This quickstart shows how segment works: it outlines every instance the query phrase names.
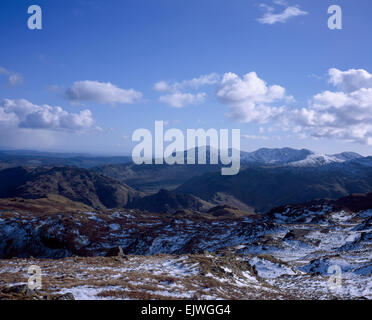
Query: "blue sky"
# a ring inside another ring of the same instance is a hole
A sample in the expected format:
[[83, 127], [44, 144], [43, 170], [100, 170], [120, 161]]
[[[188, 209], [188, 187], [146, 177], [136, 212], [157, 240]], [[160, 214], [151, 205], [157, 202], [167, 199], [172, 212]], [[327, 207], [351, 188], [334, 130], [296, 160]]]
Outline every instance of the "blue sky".
[[[0, 148], [10, 148], [121, 154], [131, 152], [131, 135], [136, 128], [154, 128], [154, 120], [165, 120], [170, 128], [217, 128], [241, 128], [243, 150], [254, 150], [260, 147], [282, 147], [307, 148], [324, 153], [355, 151], [366, 155], [371, 154], [372, 132], [370, 115], [372, 110], [371, 51], [372, 3], [368, 0], [347, 1], [261, 0], [70, 0], [46, 0], [26, 1], [2, 0], [0, 6], [1, 49], [0, 54], [0, 106]], [[40, 5], [43, 15], [43, 30], [28, 30], [27, 25], [27, 8], [34, 4]], [[327, 26], [329, 5], [340, 5], [343, 13], [343, 30], [330, 30]], [[262, 22], [265, 15], [285, 19], [271, 24]], [[282, 15], [289, 7], [293, 15], [286, 18]]]

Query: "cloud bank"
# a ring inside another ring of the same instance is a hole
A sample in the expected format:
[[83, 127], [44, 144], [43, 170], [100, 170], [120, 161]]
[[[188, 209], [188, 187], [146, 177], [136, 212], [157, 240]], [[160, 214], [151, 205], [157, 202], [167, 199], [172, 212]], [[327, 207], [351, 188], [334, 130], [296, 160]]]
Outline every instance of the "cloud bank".
[[237, 122], [248, 123], [252, 122], [261, 123], [273, 122], [299, 136], [310, 136], [318, 138], [332, 138], [365, 144], [372, 145], [372, 74], [363, 69], [342, 71], [335, 68], [328, 70], [329, 83], [335, 87], [334, 91], [326, 90], [314, 95], [306, 107], [297, 108], [277, 105], [283, 101], [293, 100], [292, 96], [287, 96], [285, 88], [278, 85], [269, 86], [253, 72], [247, 74], [241, 77], [233, 73], [225, 73], [216, 95], [220, 101], [229, 105], [229, 111], [228, 116]]

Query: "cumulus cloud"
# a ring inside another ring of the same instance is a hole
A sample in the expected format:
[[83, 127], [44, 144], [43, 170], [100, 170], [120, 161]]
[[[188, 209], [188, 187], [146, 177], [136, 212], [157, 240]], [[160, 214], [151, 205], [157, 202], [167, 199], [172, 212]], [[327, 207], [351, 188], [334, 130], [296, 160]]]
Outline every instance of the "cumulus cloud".
[[23, 84], [23, 77], [22, 75], [18, 73], [12, 72], [3, 67], [0, 66], [0, 75], [6, 75], [8, 78], [8, 84], [11, 86], [17, 86]]
[[371, 145], [372, 145], [372, 75], [365, 70], [357, 70], [353, 69], [346, 71], [342, 71], [334, 68], [329, 70], [329, 82], [341, 91], [325, 91], [315, 95], [310, 103], [309, 107], [294, 111], [292, 115], [289, 115], [290, 119], [297, 124], [296, 129], [315, 137], [324, 138], [334, 138]]
[[186, 105], [202, 103], [205, 99], [206, 95], [205, 93], [199, 93], [195, 94], [187, 93], [176, 92], [170, 94], [164, 95], [159, 98], [159, 102], [160, 101], [169, 105], [176, 108], [182, 108], [186, 106]]
[[65, 95], [67, 99], [74, 103], [89, 102], [94, 102], [102, 104], [113, 104], [117, 103], [122, 104], [132, 104], [136, 102], [142, 98], [142, 93], [131, 89], [126, 90], [118, 87], [108, 82], [108, 83], [93, 81], [85, 80], [87, 81], [79, 81], [74, 83], [71, 87], [66, 90]]
[[230, 108], [228, 116], [239, 122], [250, 122], [254, 121], [264, 123], [274, 119], [284, 112], [284, 108], [280, 107], [270, 106], [269, 104], [282, 100], [289, 100], [293, 98], [286, 95], [286, 89], [278, 85], [268, 86], [264, 80], [260, 79], [255, 72], [251, 72], [241, 77], [231, 72], [229, 73], [225, 73], [217, 91], [217, 97], [224, 103], [228, 104]]
[[329, 82], [338, 88], [346, 92], [352, 92], [362, 88], [372, 88], [372, 75], [365, 70], [361, 69], [351, 69], [347, 71], [342, 71], [332, 67], [329, 71]]
[[33, 104], [27, 100], [23, 99], [16, 100], [4, 99], [0, 104], [0, 127], [39, 129], [50, 130], [73, 131], [75, 132], [94, 128], [94, 121], [90, 110], [84, 110], [79, 113], [70, 113], [57, 106], [41, 105], [37, 105]]
[[225, 73], [217, 93], [217, 96], [224, 101], [229, 103], [242, 102], [271, 102], [277, 99], [281, 99], [285, 97], [285, 89], [279, 85], [267, 86], [264, 80], [260, 79], [255, 72], [251, 72], [245, 75], [241, 78], [234, 73]]
[[308, 14], [307, 12], [300, 9], [299, 6], [295, 5], [296, 6], [290, 6], [284, 1], [276, 0], [278, 1], [274, 1], [275, 4], [280, 6], [284, 6], [285, 8], [283, 11], [279, 12], [275, 12], [275, 11], [274, 7], [263, 4], [262, 3], [260, 7], [267, 11], [266, 12], [262, 17], [258, 19], [259, 22], [263, 24], [269, 24], [271, 25], [277, 23], [283, 23], [287, 22], [287, 20], [293, 17], [306, 15]]

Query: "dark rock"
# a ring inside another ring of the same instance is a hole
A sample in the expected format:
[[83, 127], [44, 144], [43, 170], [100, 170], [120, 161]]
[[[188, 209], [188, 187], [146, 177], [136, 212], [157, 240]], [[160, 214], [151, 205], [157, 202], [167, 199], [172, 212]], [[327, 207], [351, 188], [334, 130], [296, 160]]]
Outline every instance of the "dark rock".
[[8, 294], [21, 294], [29, 296], [32, 296], [35, 292], [35, 291], [30, 289], [27, 285], [17, 285], [13, 286], [3, 289], [2, 292]]
[[71, 293], [65, 293], [67, 294], [63, 294], [58, 296], [53, 299], [55, 300], [75, 300], [75, 298], [73, 294]]
[[288, 232], [283, 239], [286, 240], [296, 240], [300, 239], [306, 235], [310, 232], [309, 230], [301, 229], [293, 229]]

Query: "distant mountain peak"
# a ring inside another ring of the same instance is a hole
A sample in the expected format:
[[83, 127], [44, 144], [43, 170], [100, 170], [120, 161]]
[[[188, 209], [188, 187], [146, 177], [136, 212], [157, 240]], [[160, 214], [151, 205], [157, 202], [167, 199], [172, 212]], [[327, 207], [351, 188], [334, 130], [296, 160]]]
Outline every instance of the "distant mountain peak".
[[332, 155], [335, 157], [342, 160], [349, 161], [347, 160], [352, 160], [356, 159], [363, 158], [363, 156], [357, 153], [353, 152], [343, 152], [341, 153]]
[[253, 152], [241, 152], [241, 162], [247, 162], [265, 164], [284, 164], [297, 161], [303, 160], [314, 152], [304, 149], [299, 150], [290, 148], [277, 148], [273, 149], [265, 148], [261, 148]]
[[290, 163], [291, 166], [321, 166], [330, 164], [335, 163], [342, 163], [348, 161], [350, 161], [356, 159], [363, 158], [362, 156], [356, 153], [352, 152], [343, 152], [343, 153], [331, 155], [323, 154], [318, 154], [314, 153], [309, 155], [304, 159], [300, 161]]

